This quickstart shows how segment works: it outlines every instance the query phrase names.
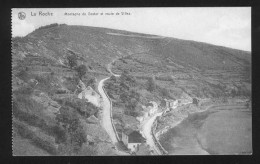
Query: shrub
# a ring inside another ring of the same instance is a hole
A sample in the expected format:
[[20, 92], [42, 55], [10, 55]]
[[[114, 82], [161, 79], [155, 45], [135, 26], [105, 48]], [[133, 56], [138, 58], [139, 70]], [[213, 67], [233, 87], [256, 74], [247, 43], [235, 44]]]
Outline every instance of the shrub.
[[95, 78], [91, 77], [93, 78], [90, 78], [87, 82], [87, 86], [92, 86], [90, 87], [95, 88]]
[[20, 137], [26, 138], [31, 140], [32, 144], [33, 144], [38, 147], [44, 150], [53, 155], [57, 155], [58, 153], [55, 147], [49, 142], [40, 138], [36, 135], [35, 135], [33, 131], [32, 131], [27, 127], [23, 125], [17, 124], [19, 123], [14, 123], [14, 127], [16, 127], [18, 131], [18, 134], [22, 136]]
[[20, 95], [29, 96], [33, 93], [34, 89], [30, 86], [23, 86], [18, 89], [19, 90], [14, 91], [15, 96], [16, 95]]
[[85, 134], [81, 125], [78, 117], [77, 114], [74, 113], [74, 111], [67, 107], [62, 107], [60, 110], [60, 114], [57, 114], [56, 119], [64, 128], [65, 129], [68, 136], [66, 144], [71, 146], [75, 152], [78, 152], [80, 149], [83, 143], [86, 142], [86, 138]]
[[[58, 143], [59, 142], [65, 142], [65, 131], [60, 127], [56, 125], [52, 126], [50, 126], [46, 123], [44, 119], [40, 118], [40, 117], [30, 113], [26, 112], [23, 111], [18, 108], [22, 106], [18, 104], [15, 100], [13, 103], [13, 113], [14, 117], [15, 117], [20, 120], [23, 121], [32, 126], [38, 127], [39, 128], [46, 132], [47, 134], [55, 137]], [[29, 100], [23, 99], [24, 101], [22, 102], [24, 102]], [[30, 106], [30, 104], [27, 105]], [[36, 105], [39, 106], [39, 105], [40, 104]], [[32, 105], [31, 107], [33, 107]], [[30, 110], [32, 110], [31, 108]]]
[[169, 92], [166, 88], [161, 88], [160, 91], [163, 97], [170, 98], [171, 98], [171, 96]]
[[70, 67], [73, 68], [77, 66], [77, 57], [75, 55], [71, 55], [67, 57], [68, 62]]
[[151, 92], [152, 92], [156, 89], [156, 85], [153, 79], [154, 78], [149, 78], [146, 84], [147, 86], [147, 90]]
[[114, 83], [114, 82], [118, 81], [117, 80], [116, 76], [112, 75], [109, 80]]
[[193, 104], [198, 105], [199, 101], [197, 98], [193, 98]]
[[87, 71], [87, 67], [85, 65], [81, 65], [77, 67], [76, 70], [78, 73], [80, 79], [83, 78], [81, 77], [85, 75]]
[[23, 69], [19, 72], [18, 72], [16, 76], [25, 81], [29, 78], [29, 75], [27, 71], [25, 70], [27, 69]]
[[74, 78], [66, 78], [66, 82], [65, 80], [63, 83], [67, 89], [73, 92], [75, 91], [76, 88], [77, 90], [78, 81], [79, 83], [79, 79], [76, 75]]
[[120, 77], [120, 79], [121, 83], [122, 83], [127, 86], [129, 87], [133, 87], [136, 86], [136, 82], [135, 78], [131, 75], [130, 76], [129, 72], [126, 70], [125, 69]]

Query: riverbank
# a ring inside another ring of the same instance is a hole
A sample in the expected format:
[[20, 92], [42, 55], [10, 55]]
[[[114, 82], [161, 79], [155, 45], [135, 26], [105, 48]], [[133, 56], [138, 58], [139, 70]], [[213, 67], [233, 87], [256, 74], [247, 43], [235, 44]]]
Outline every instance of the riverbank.
[[189, 104], [187, 105], [181, 106], [167, 113], [164, 113], [158, 120], [158, 126], [155, 131], [156, 135], [156, 137], [158, 140], [160, 136], [165, 133], [170, 129], [173, 128], [178, 125], [191, 114], [196, 113], [205, 112], [209, 107], [210, 109], [211, 105], [198, 107], [193, 104]]
[[240, 105], [236, 106], [227, 106], [213, 107], [206, 111], [197, 113], [189, 114], [188, 117], [166, 132], [159, 136], [159, 141], [164, 148], [168, 151], [169, 155], [195, 155], [218, 154], [250, 154], [252, 151], [252, 123], [251, 125], [252, 118], [250, 110]]

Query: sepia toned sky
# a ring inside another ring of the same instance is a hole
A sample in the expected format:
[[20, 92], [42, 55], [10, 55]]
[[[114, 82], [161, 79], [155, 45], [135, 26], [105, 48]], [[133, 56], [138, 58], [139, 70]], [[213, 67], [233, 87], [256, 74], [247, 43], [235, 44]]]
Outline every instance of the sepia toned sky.
[[[41, 26], [53, 23], [64, 23], [70, 25], [79, 25], [101, 27], [124, 30], [143, 33], [152, 34], [189, 40], [204, 42], [242, 50], [251, 51], [251, 7], [207, 7], [205, 8], [193, 7], [187, 8], [99, 8], [61, 9], [12, 9], [12, 36], [24, 36]], [[89, 11], [91, 13], [119, 13], [119, 15], [88, 15]], [[18, 13], [23, 11], [27, 17], [23, 20], [18, 19]], [[86, 15], [74, 16], [66, 16], [65, 13], [86, 13]], [[39, 16], [40, 11], [43, 13], [53, 13], [53, 16]], [[121, 12], [126, 12], [131, 14], [129, 15], [122, 15]], [[32, 16], [34, 12], [37, 16]]]

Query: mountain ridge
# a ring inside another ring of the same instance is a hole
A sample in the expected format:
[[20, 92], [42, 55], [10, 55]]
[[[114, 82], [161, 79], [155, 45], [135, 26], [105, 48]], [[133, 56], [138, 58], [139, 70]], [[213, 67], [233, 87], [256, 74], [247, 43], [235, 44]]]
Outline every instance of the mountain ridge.
[[[59, 25], [63, 25], [73, 27], [73, 26], [78, 27], [89, 28], [95, 30], [99, 29], [111, 32], [123, 32], [120, 34], [136, 34], [144, 36], [155, 36], [167, 38], [170, 38], [182, 41], [186, 41], [195, 42], [203, 44], [206, 44], [222, 48], [227, 48], [232, 50], [236, 50], [246, 52], [249, 54], [251, 54], [251, 51], [243, 50], [230, 47], [219, 45], [218, 45], [211, 43], [200, 41], [187, 39], [183, 39], [176, 37], [162, 36], [164, 35], [151, 34], [147, 33], [135, 32], [126, 30], [110, 28], [94, 26], [90, 26], [76, 25], [59, 24]], [[37, 30], [39, 30], [39, 28], [33, 31], [25, 36], [23, 37], [25, 37], [31, 34]]]

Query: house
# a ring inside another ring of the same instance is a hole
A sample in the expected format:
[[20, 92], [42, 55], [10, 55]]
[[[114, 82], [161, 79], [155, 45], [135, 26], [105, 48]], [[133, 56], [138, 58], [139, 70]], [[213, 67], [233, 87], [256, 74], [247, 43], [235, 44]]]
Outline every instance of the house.
[[[150, 116], [156, 113], [158, 109], [158, 104], [156, 102], [152, 101], [150, 101], [150, 102], [145, 105], [147, 106], [142, 106], [143, 109], [145, 113], [146, 113]], [[146, 115], [145, 116], [146, 118]]]
[[158, 104], [156, 102], [152, 101], [149, 102], [152, 104], [152, 108], [150, 109], [149, 114], [150, 116], [156, 113], [158, 109]]
[[171, 99], [169, 100], [165, 99], [161, 102], [160, 106], [161, 105], [164, 109], [165, 107], [168, 112], [169, 110], [177, 108], [179, 104], [178, 105], [178, 100], [173, 99], [175, 100]]
[[170, 108], [174, 109], [178, 107], [178, 101], [176, 100], [170, 100], [169, 105]]
[[79, 99], [87, 99], [89, 102], [98, 107], [100, 107], [100, 103], [101, 99], [100, 95], [89, 86], [84, 89], [83, 90], [78, 96]]
[[135, 118], [139, 121], [140, 124], [143, 120], [144, 120], [149, 116], [149, 112], [147, 111], [141, 111], [139, 116]]
[[86, 119], [86, 122], [94, 124], [98, 124], [99, 122], [99, 120], [93, 115], [89, 117]]
[[122, 141], [126, 146], [129, 149], [133, 152], [135, 152], [139, 150], [139, 147], [141, 144], [146, 142], [146, 139], [137, 131], [130, 129], [128, 129], [122, 132]]
[[144, 119], [144, 113], [142, 111], [142, 115], [141, 115], [135, 118], [140, 122], [142, 122]]

